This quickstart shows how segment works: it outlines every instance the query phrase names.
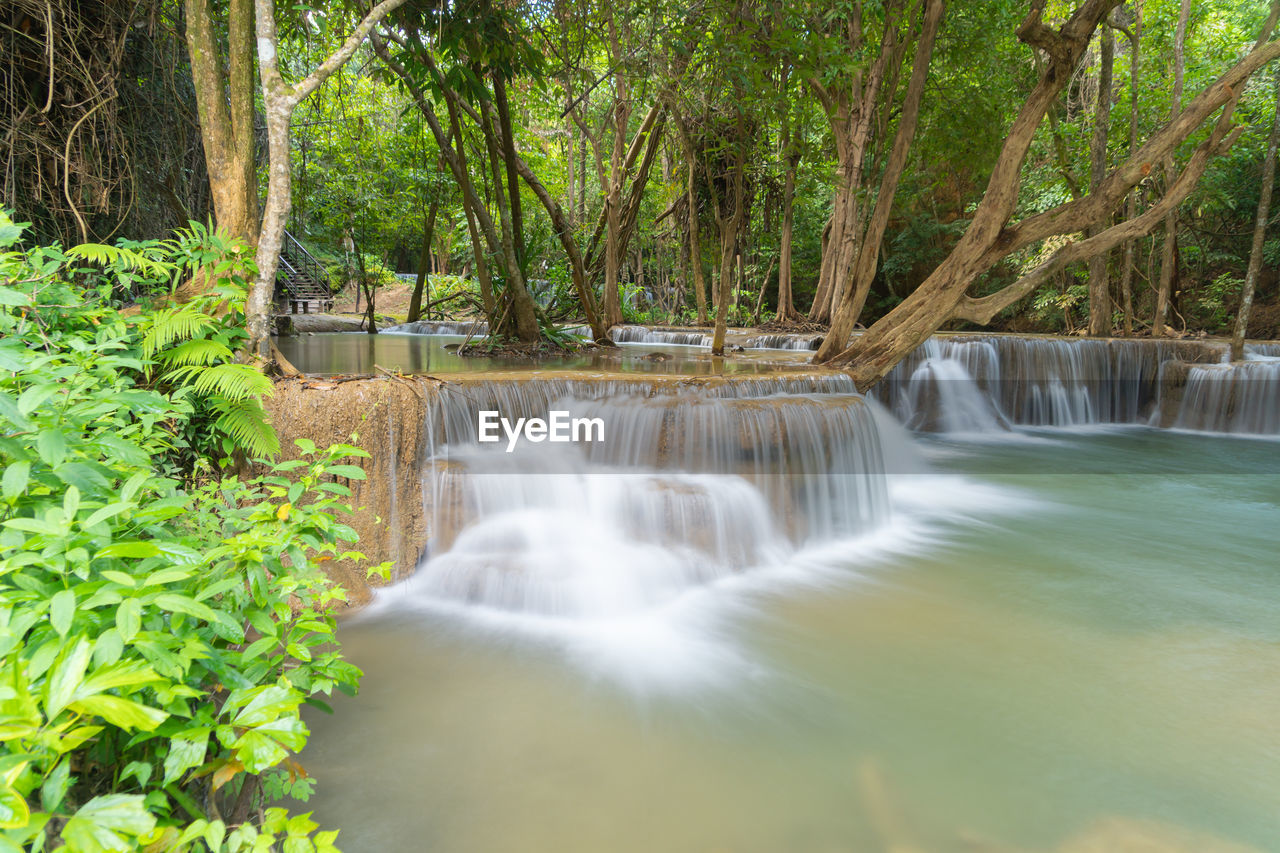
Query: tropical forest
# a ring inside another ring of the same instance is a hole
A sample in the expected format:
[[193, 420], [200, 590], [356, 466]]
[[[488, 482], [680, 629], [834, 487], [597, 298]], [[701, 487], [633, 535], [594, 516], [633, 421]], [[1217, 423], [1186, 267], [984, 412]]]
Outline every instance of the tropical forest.
[[1280, 0], [0, 0], [0, 853], [1266, 853], [1280, 848], [1280, 199], [1273, 204], [1280, 137]]

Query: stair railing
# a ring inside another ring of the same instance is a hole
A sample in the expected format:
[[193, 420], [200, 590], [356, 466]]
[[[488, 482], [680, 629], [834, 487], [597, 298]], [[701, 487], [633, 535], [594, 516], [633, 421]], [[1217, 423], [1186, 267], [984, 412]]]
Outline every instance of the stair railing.
[[311, 280], [327, 294], [331, 293], [327, 272], [319, 261], [290, 233], [286, 231], [281, 256], [282, 263], [287, 259], [288, 264], [293, 271]]

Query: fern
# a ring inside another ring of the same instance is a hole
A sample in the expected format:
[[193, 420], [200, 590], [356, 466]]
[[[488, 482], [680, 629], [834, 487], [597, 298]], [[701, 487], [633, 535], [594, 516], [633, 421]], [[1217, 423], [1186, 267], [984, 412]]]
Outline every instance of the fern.
[[219, 324], [215, 318], [190, 306], [184, 306], [162, 310], [155, 315], [142, 343], [143, 357], [150, 358], [159, 351], [168, 348], [176, 341], [194, 338], [203, 333], [213, 331]]
[[259, 399], [252, 398], [233, 400], [222, 398], [212, 398], [212, 407], [218, 414], [213, 426], [228, 437], [239, 447], [255, 458], [275, 456], [280, 450], [279, 440]]
[[85, 243], [67, 250], [66, 255], [70, 258], [79, 259], [109, 267], [137, 270], [158, 278], [167, 278], [171, 271], [170, 267], [130, 248], [118, 247], [95, 243]]
[[211, 366], [191, 365], [177, 368], [164, 376], [167, 381], [189, 385], [196, 393], [206, 396], [220, 396], [236, 402], [257, 396], [269, 396], [274, 392], [271, 380], [252, 364], [224, 363]]
[[194, 338], [157, 354], [156, 360], [170, 367], [189, 366], [210, 366], [223, 361], [231, 361], [234, 357], [233, 351], [219, 340], [204, 338]]

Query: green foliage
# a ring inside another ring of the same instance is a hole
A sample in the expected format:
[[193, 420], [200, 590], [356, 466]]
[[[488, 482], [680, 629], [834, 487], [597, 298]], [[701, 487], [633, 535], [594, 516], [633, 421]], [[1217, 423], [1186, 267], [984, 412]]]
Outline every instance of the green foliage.
[[1215, 278], [1197, 294], [1194, 305], [1202, 324], [1209, 329], [1221, 329], [1229, 324], [1233, 315], [1232, 309], [1238, 301], [1244, 279], [1230, 273], [1223, 273]]
[[[360, 673], [336, 649], [330, 605], [344, 598], [317, 569], [321, 560], [359, 557], [343, 550], [355, 534], [336, 519], [348, 490], [338, 479], [362, 479], [362, 470], [343, 461], [364, 453], [346, 445], [323, 450], [299, 441], [300, 456], [253, 480], [218, 479], [196, 486], [180, 477], [204, 403], [221, 399], [251, 400], [265, 379], [226, 359], [234, 339], [219, 336], [224, 319], [179, 317], [188, 307], [163, 310], [161, 322], [124, 316], [108, 300], [118, 284], [101, 270], [73, 267], [74, 257], [139, 269], [132, 251], [61, 251], [54, 247], [0, 253], [0, 556], [0, 850], [157, 851], [333, 850], [334, 832], [320, 833], [308, 817], [271, 808], [259, 824], [250, 819], [266, 798], [309, 789], [293, 757], [308, 737], [299, 709], [335, 689], [354, 691]], [[10, 245], [21, 232], [0, 212], [0, 236]], [[147, 270], [153, 278], [174, 268]]]

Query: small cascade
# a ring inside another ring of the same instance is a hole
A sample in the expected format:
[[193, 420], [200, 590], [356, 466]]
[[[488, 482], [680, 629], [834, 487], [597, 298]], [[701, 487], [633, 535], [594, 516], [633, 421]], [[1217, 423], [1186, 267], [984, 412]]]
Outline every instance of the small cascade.
[[[856, 393], [846, 376], [783, 376], [706, 383], [565, 379], [477, 382], [453, 393], [443, 388], [431, 417], [426, 483], [432, 515], [429, 555], [409, 586], [430, 600], [477, 604], [498, 610], [577, 619], [637, 612], [669, 603], [688, 590], [759, 567], [782, 565], [798, 549], [862, 535], [885, 523], [890, 514], [885, 461], [874, 406]], [[485, 444], [477, 441], [477, 412], [493, 409], [506, 418], [545, 417], [553, 410], [603, 421], [605, 441], [571, 444]]]
[[1077, 340], [993, 335], [933, 338], [897, 366], [876, 391], [877, 396], [912, 428], [946, 431], [997, 428], [1001, 425], [1062, 426], [1147, 423], [1159, 399], [1161, 364], [1176, 360], [1215, 362], [1223, 359], [1223, 346], [1152, 340]]
[[444, 335], [482, 336], [488, 334], [488, 323], [477, 319], [476, 321], [418, 321], [398, 325], [382, 330], [384, 334]]
[[747, 349], [774, 349], [796, 351], [810, 351], [817, 350], [822, 341], [822, 336], [804, 336], [788, 334], [767, 334], [749, 338], [741, 345]]
[[1280, 343], [1257, 343], [1255, 344], [1247, 344], [1244, 349], [1245, 359], [1254, 359], [1280, 358]]
[[1280, 359], [1274, 360], [1258, 353], [1249, 360], [1228, 364], [1191, 366], [1188, 371], [1181, 404], [1174, 424], [1175, 428], [1229, 433], [1273, 435], [1280, 434]]
[[610, 331], [611, 339], [616, 343], [635, 343], [708, 347], [712, 346], [712, 337], [703, 333], [689, 331], [652, 329], [642, 326], [627, 325], [613, 327]]

